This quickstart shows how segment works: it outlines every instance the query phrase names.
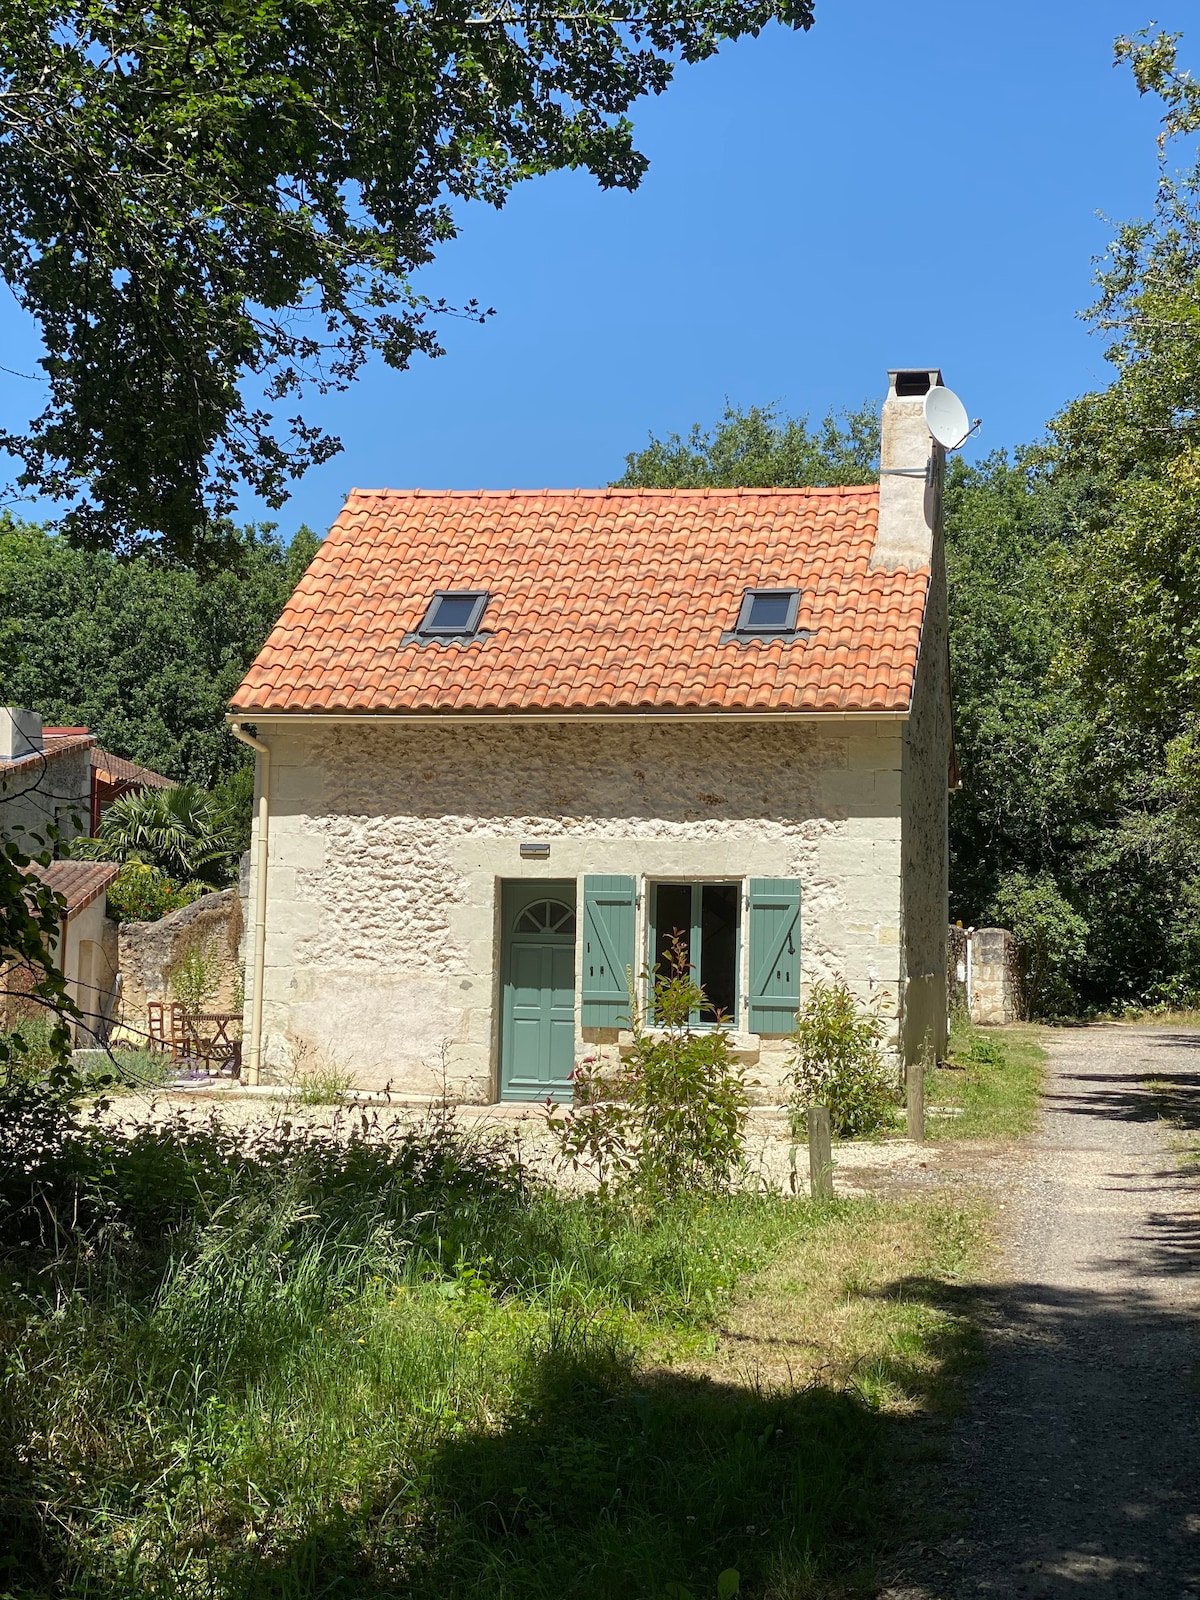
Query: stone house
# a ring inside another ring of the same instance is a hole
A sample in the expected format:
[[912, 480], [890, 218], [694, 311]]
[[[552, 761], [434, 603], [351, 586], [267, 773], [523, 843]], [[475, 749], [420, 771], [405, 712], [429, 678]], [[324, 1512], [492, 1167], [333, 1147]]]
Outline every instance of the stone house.
[[[103, 750], [86, 727], [45, 727], [38, 711], [4, 706], [0, 710], [0, 838], [11, 840], [28, 854], [62, 856], [73, 837], [94, 834], [106, 806], [119, 796], [149, 787], [171, 787], [172, 780]], [[82, 1016], [74, 1029], [78, 1043], [88, 1044], [105, 1035], [120, 998], [118, 928], [106, 915], [106, 891], [120, 869], [112, 863], [57, 859], [29, 870], [65, 899], [60, 929], [52, 955]], [[0, 1028], [42, 1013], [41, 1007], [28, 999], [32, 975], [12, 965], [0, 972]]]
[[939, 372], [895, 371], [883, 413], [882, 479], [869, 487], [723, 491], [353, 492], [231, 704], [233, 731], [259, 751], [246, 1024], [248, 1075], [279, 1078], [317, 1060], [407, 1099], [442, 1093], [477, 1102], [568, 1097], [572, 1067], [586, 1053], [617, 1051], [628, 1037], [628, 973], [641, 990], [672, 929], [682, 929], [712, 1007], [720, 1007], [761, 1098], [777, 1087], [805, 984], [838, 975], [886, 1015], [901, 1060], [943, 1048], [946, 1026], [947, 796], [952, 757], [941, 504], [943, 453], [924, 423], [924, 398]]
[[32, 853], [55, 847], [49, 830], [56, 829], [60, 843], [90, 831], [92, 808], [92, 757], [97, 741], [86, 729], [45, 729], [37, 711], [0, 706], [0, 836], [15, 841]]
[[[93, 792], [92, 759], [96, 741], [85, 729], [45, 729], [37, 712], [19, 708], [0, 708], [0, 837], [15, 842], [27, 855], [58, 854], [73, 837], [89, 832]], [[104, 1027], [112, 1008], [116, 982], [116, 929], [106, 916], [105, 890], [118, 869], [108, 864], [53, 860], [48, 866], [34, 866], [29, 870], [63, 896], [64, 904], [52, 957], [66, 979], [68, 990], [83, 1018], [74, 1028], [77, 1042], [89, 1044]], [[0, 1028], [9, 1028], [23, 1019], [43, 1016], [43, 1007], [28, 998], [34, 975], [16, 963], [0, 969]]]
[[39, 877], [64, 899], [59, 936], [51, 953], [55, 963], [66, 979], [68, 993], [79, 1009], [81, 1020], [72, 1027], [77, 1045], [92, 1045], [105, 1038], [117, 996], [118, 947], [116, 925], [106, 915], [106, 891], [120, 869], [110, 862], [58, 860], [36, 870]]

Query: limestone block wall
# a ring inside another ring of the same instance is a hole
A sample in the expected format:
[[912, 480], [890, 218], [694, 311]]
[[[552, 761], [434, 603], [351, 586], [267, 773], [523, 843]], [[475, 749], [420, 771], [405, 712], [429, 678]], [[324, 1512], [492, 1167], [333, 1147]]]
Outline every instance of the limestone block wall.
[[912, 707], [904, 738], [902, 796], [903, 850], [902, 854], [903, 940], [901, 966], [903, 991], [902, 1048], [906, 1062], [928, 1054], [940, 1058], [946, 1049], [948, 1016], [946, 983], [949, 876], [948, 847], [948, 792], [951, 745], [947, 603], [944, 553], [940, 538], [935, 543]]
[[[288, 725], [263, 719], [257, 732], [271, 747], [269, 882], [264, 991], [264, 1076], [287, 1077], [301, 1058], [352, 1072], [360, 1084], [415, 1097], [441, 1093], [443, 1078], [454, 1097], [486, 1103], [496, 1097], [499, 1017], [499, 885], [507, 878], [578, 879], [595, 872], [684, 879], [799, 878], [803, 980], [840, 975], [896, 1019], [901, 971], [901, 842], [902, 722], [887, 720], [525, 723], [314, 722]], [[777, 1083], [786, 1052], [784, 1041], [744, 1037], [749, 1074], [765, 1095]], [[547, 860], [522, 859], [521, 842], [549, 843]], [[577, 1024], [578, 1052], [595, 1048]]]
[[209, 894], [153, 922], [125, 922], [119, 926], [119, 966], [121, 977], [121, 1020], [134, 1028], [145, 1022], [148, 1000], [172, 1000], [171, 975], [189, 950], [210, 948], [218, 959], [217, 988], [207, 1007], [215, 1011], [231, 1010], [240, 991], [239, 948], [242, 932], [242, 909], [237, 887]]
[[982, 928], [970, 931], [971, 957], [968, 991], [968, 1006], [971, 1020], [978, 1025], [1002, 1025], [1019, 1020], [1021, 1012], [1018, 958], [1012, 933], [1004, 929]]

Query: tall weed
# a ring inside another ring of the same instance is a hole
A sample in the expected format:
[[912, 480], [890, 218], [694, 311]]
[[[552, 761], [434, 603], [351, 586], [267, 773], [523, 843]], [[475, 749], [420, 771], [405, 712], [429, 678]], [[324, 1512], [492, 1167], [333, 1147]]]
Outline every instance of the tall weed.
[[665, 1372], [648, 1353], [696, 1346], [747, 1271], [763, 1265], [784, 1241], [823, 1226], [820, 1211], [770, 1195], [685, 1196], [634, 1209], [618, 1198], [561, 1195], [529, 1179], [510, 1145], [465, 1136], [446, 1115], [413, 1129], [362, 1114], [321, 1131], [288, 1122], [248, 1131], [175, 1119], [156, 1125], [44, 1120], [0, 1221], [0, 1591], [28, 1600], [63, 1594], [89, 1600], [374, 1600], [421, 1593], [537, 1600], [667, 1594], [671, 1583], [712, 1595], [722, 1572], [738, 1569], [753, 1593], [800, 1594], [856, 1567], [882, 1503], [872, 1407], [854, 1393], [771, 1395]]

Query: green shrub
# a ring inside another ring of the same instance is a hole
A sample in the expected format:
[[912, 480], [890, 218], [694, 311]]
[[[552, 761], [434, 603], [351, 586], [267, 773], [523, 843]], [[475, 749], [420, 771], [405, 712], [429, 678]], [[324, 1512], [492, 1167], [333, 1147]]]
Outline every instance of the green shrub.
[[0, 1071], [0, 1078], [4, 1081], [35, 1083], [46, 1079], [58, 1065], [59, 1058], [53, 1046], [51, 1022], [43, 1017], [32, 1017], [18, 1021], [7, 1036], [10, 1046], [14, 1046]]
[[171, 973], [169, 982], [172, 994], [191, 1013], [201, 1012], [206, 1002], [214, 996], [219, 986], [223, 964], [221, 953], [216, 940], [190, 945]]
[[711, 1029], [695, 1029], [690, 1019], [708, 1003], [692, 974], [683, 937], [675, 936], [669, 947], [664, 967], [654, 970], [651, 1009], [656, 1025], [649, 1027], [631, 987], [632, 1050], [612, 1074], [599, 1059], [583, 1064], [575, 1073], [577, 1107], [563, 1118], [551, 1113], [548, 1121], [563, 1160], [594, 1171], [602, 1189], [628, 1188], [645, 1200], [725, 1191], [743, 1155], [747, 1100], [743, 1073], [731, 1050], [728, 1032], [720, 1023]]
[[1161, 1014], [1179, 1011], [1200, 1011], [1200, 990], [1188, 976], [1177, 975], [1169, 979], [1149, 986], [1142, 998], [1141, 1006], [1127, 1002], [1123, 1010], [1130, 1014], [1135, 1014], [1142, 1009]]
[[193, 881], [180, 886], [157, 868], [139, 861], [130, 861], [123, 864], [117, 877], [109, 887], [107, 897], [108, 916], [117, 922], [136, 921], [154, 921], [169, 913], [193, 902], [209, 889], [207, 885]]
[[165, 788], [146, 788], [125, 794], [106, 807], [95, 837], [73, 840], [71, 854], [80, 858], [143, 862], [178, 880], [201, 880], [209, 887], [220, 887], [232, 877], [236, 843], [226, 823], [230, 812], [221, 808], [210, 794], [193, 784], [183, 784]]
[[893, 1076], [883, 1064], [880, 1045], [885, 1026], [877, 1013], [860, 1010], [844, 981], [830, 984], [817, 981], [797, 1018], [794, 1056], [789, 1072], [791, 1091], [789, 1110], [794, 1135], [803, 1129], [808, 1106], [815, 1104], [828, 1106], [833, 1132], [844, 1139], [871, 1135], [892, 1124], [896, 1096]]

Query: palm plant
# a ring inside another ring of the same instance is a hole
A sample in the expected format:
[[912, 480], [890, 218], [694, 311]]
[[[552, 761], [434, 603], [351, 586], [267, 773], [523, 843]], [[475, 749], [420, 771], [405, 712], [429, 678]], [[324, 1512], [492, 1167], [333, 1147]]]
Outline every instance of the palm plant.
[[72, 854], [116, 861], [139, 861], [155, 867], [171, 878], [183, 882], [198, 880], [215, 885], [226, 881], [235, 847], [223, 816], [205, 791], [194, 785], [186, 784], [166, 789], [146, 789], [125, 795], [105, 809], [95, 839], [73, 841]]

